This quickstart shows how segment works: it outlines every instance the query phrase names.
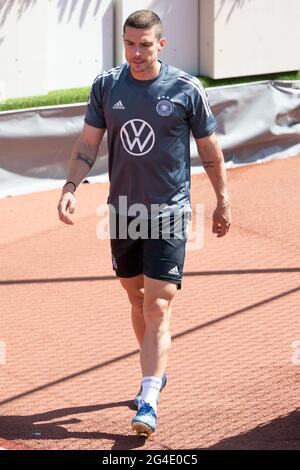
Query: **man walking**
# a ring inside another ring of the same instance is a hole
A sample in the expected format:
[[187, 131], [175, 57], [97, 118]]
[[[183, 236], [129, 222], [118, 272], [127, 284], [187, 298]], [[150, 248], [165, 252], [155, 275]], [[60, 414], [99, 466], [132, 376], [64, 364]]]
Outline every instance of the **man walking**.
[[[170, 326], [171, 302], [181, 285], [186, 243], [186, 230], [176, 229], [191, 211], [190, 200], [190, 159], [189, 138], [191, 130], [196, 141], [200, 158], [213, 186], [216, 196], [216, 208], [213, 215], [213, 233], [222, 238], [228, 231], [231, 223], [231, 217], [223, 155], [215, 135], [216, 121], [210, 109], [205, 91], [197, 79], [178, 69], [158, 60], [158, 53], [165, 47], [166, 39], [162, 37], [162, 23], [156, 14], [148, 10], [140, 10], [131, 14], [125, 22], [123, 30], [126, 63], [102, 73], [96, 78], [92, 86], [83, 129], [73, 151], [67, 181], [64, 186], [58, 206], [60, 220], [68, 225], [73, 223], [68, 214], [74, 213], [75, 203], [74, 192], [94, 164], [99, 146], [106, 130], [108, 141], [110, 187], [108, 200], [111, 214], [111, 244], [113, 268], [127, 294], [130, 303], [133, 328], [140, 347], [140, 358], [142, 374], [141, 388], [134, 401], [138, 411], [132, 422], [132, 428], [140, 435], [148, 436], [157, 429], [157, 408], [160, 393], [167, 383], [166, 373], [167, 359], [171, 344]], [[135, 235], [138, 228], [142, 227], [139, 238]], [[155, 226], [156, 221], [155, 233], [148, 228]]]

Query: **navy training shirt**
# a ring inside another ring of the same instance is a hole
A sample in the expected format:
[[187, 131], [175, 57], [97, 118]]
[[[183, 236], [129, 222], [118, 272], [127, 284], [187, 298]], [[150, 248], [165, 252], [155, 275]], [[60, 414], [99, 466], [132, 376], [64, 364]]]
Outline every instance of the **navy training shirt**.
[[119, 196], [127, 196], [127, 207], [136, 204], [144, 204], [151, 218], [151, 204], [165, 205], [162, 214], [166, 211], [178, 213], [190, 207], [190, 130], [196, 138], [206, 137], [216, 130], [217, 124], [209, 105], [206, 92], [198, 79], [170, 65], [162, 63], [159, 76], [152, 80], [137, 80], [132, 76], [129, 65], [125, 63], [115, 68], [105, 71], [96, 77], [92, 87], [84, 121], [90, 126], [107, 129], [109, 160], [108, 158], [110, 187], [108, 202], [115, 207], [116, 212], [126, 215], [127, 211], [123, 204], [119, 204]]

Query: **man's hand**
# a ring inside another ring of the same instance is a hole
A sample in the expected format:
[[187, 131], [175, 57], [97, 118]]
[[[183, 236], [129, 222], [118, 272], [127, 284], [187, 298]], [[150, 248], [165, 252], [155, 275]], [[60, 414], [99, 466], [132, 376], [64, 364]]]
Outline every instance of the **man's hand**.
[[213, 224], [212, 231], [213, 233], [217, 233], [217, 237], [219, 238], [225, 236], [226, 234], [229, 230], [231, 223], [231, 211], [229, 203], [225, 205], [223, 205], [217, 206], [213, 214]]
[[75, 223], [69, 218], [68, 213], [72, 214], [74, 213], [76, 200], [74, 194], [71, 192], [63, 192], [57, 207], [58, 211], [59, 219], [66, 224], [72, 225]]

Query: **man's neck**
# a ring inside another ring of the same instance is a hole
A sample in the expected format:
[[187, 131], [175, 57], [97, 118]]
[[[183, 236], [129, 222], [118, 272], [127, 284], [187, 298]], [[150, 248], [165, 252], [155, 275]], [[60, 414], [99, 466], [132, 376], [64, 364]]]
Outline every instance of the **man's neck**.
[[140, 73], [138, 73], [134, 72], [131, 68], [131, 73], [134, 79], [139, 80], [153, 80], [159, 76], [162, 63], [157, 60], [150, 69]]

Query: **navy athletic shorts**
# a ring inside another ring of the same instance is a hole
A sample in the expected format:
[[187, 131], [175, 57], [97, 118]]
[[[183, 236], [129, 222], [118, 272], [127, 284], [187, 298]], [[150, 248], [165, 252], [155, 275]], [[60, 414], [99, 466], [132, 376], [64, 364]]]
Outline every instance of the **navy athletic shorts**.
[[110, 221], [110, 238], [112, 257], [112, 264], [117, 277], [130, 278], [142, 274], [152, 278], [176, 284], [179, 290], [181, 285], [185, 255], [185, 250], [187, 238], [186, 233], [186, 228], [187, 220], [190, 216], [172, 216], [166, 219], [157, 219], [156, 221], [146, 220], [142, 220], [137, 217], [130, 217], [117, 214], [115, 217], [114, 222]]

